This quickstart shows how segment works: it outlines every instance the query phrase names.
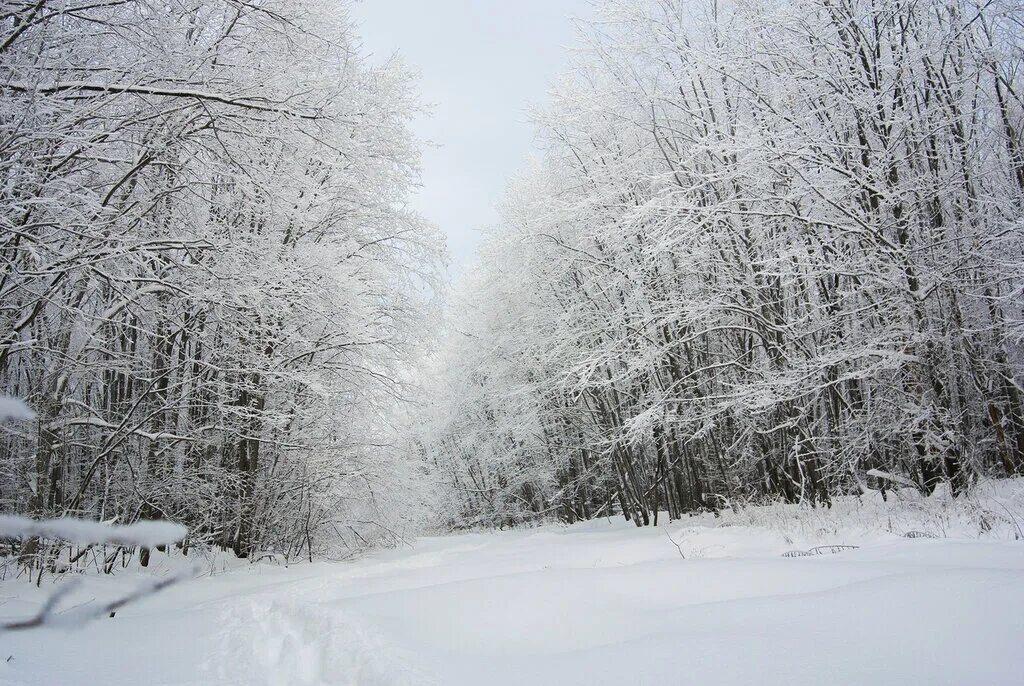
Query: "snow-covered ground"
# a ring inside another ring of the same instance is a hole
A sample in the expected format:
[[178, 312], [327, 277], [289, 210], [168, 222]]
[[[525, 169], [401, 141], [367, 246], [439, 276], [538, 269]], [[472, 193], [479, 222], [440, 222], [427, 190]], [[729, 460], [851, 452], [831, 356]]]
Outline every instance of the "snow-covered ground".
[[[639, 530], [616, 518], [578, 525], [420, 539], [411, 547], [378, 553], [353, 562], [281, 566], [236, 563], [228, 570], [184, 583], [76, 631], [40, 630], [0, 635], [0, 683], [61, 685], [238, 684], [470, 684], [789, 684], [1024, 684], [1024, 541], [972, 538], [905, 538], [902, 532], [816, 526], [831, 516], [827, 510], [801, 516], [805, 534], [786, 526], [782, 510], [754, 526], [749, 515], [709, 516]], [[0, 616], [27, 617], [54, 588], [45, 582], [39, 590], [23, 581], [0, 583]], [[135, 573], [87, 580], [77, 602], [115, 597], [143, 579]], [[784, 552], [825, 544], [858, 544], [859, 548], [819, 556], [783, 557]], [[178, 563], [157, 559], [168, 571]]]

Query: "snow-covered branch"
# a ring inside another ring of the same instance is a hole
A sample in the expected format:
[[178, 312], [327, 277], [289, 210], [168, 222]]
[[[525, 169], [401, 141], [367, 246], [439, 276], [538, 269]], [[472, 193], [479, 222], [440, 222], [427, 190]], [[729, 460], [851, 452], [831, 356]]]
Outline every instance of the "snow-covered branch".
[[26, 517], [11, 515], [0, 515], [0, 539], [40, 537], [46, 539], [55, 539], [78, 544], [107, 544], [131, 546], [154, 547], [178, 543], [186, 537], [188, 530], [182, 525], [164, 521], [142, 521], [127, 525], [115, 525], [70, 518], [35, 520]]
[[96, 619], [111, 615], [124, 606], [155, 594], [171, 586], [193, 578], [196, 570], [187, 570], [143, 585], [131, 592], [116, 599], [104, 603], [79, 605], [62, 611], [60, 604], [78, 588], [79, 580], [75, 579], [64, 584], [55, 592], [50, 595], [36, 614], [27, 619], [0, 624], [0, 632], [44, 628], [77, 629]]

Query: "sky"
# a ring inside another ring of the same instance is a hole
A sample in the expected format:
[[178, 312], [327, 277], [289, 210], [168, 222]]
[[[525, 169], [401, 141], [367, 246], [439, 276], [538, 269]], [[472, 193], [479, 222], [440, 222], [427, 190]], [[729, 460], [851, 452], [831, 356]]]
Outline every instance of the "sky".
[[497, 223], [495, 204], [501, 200], [508, 179], [524, 166], [534, 148], [533, 128], [528, 120], [530, 106], [544, 104], [549, 89], [568, 62], [570, 49], [577, 43], [571, 17], [587, 17], [589, 7], [586, 0], [360, 0], [353, 11], [366, 52], [376, 64], [396, 53], [420, 75], [419, 88], [423, 101], [432, 106], [432, 115], [416, 120], [413, 133], [430, 142], [423, 155], [423, 187], [413, 200], [415, 208], [446, 234], [452, 263], [450, 273], [457, 277], [471, 260], [481, 237], [480, 228]]

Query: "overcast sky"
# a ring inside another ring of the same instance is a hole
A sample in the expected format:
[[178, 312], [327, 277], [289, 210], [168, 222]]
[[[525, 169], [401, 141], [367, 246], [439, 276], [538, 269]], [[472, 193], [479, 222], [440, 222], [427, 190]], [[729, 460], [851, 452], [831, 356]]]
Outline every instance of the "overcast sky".
[[415, 123], [416, 134], [438, 145], [425, 151], [423, 161], [423, 188], [415, 200], [416, 207], [447, 235], [455, 276], [471, 259], [482, 227], [496, 223], [495, 203], [500, 200], [507, 179], [525, 164], [533, 146], [533, 131], [527, 120], [529, 106], [544, 103], [548, 89], [567, 62], [567, 49], [576, 43], [570, 16], [587, 16], [587, 0], [361, 0], [353, 9], [366, 50], [378, 62], [397, 52], [420, 73], [420, 90], [424, 101], [434, 106], [433, 115]]

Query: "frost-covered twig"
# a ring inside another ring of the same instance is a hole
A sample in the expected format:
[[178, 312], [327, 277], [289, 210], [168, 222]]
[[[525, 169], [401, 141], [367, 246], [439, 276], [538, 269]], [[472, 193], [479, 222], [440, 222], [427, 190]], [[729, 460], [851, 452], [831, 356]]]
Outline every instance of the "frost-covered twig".
[[93, 620], [106, 615], [110, 616], [123, 606], [158, 592], [172, 585], [193, 577], [196, 573], [196, 569], [190, 569], [141, 587], [117, 599], [94, 606], [87, 605], [71, 609], [65, 612], [58, 612], [58, 604], [79, 586], [79, 579], [66, 584], [53, 593], [33, 617], [0, 625], [0, 632], [23, 630], [43, 627], [62, 628], [78, 628]]
[[676, 548], [680, 557], [685, 560], [686, 558], [681, 547], [681, 544], [676, 541], [670, 534], [666, 528], [665, 533], [666, 535]]

